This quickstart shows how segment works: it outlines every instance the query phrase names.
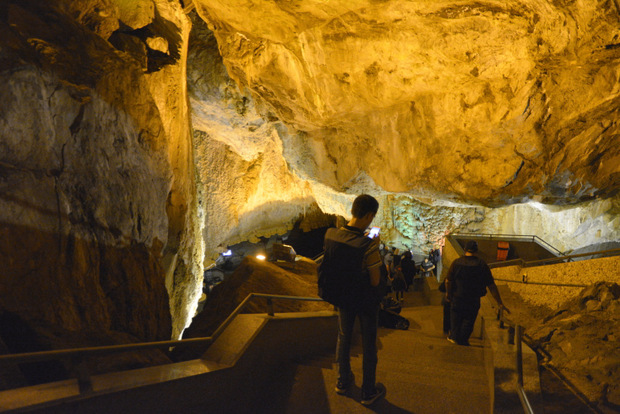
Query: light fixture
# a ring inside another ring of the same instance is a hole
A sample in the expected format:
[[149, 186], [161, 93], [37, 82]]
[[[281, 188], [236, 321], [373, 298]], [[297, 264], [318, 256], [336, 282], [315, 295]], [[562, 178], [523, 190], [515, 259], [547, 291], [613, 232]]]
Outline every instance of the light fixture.
[[262, 254], [258, 254], [257, 256], [256, 254], [256, 258], [260, 260], [265, 260], [266, 258], [266, 256]]

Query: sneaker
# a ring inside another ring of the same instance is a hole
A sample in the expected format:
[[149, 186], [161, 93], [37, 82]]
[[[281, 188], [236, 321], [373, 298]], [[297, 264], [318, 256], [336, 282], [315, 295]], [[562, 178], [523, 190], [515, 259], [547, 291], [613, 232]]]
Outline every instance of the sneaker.
[[342, 395], [346, 394], [346, 393], [350, 386], [354, 384], [354, 374], [351, 372], [348, 378], [343, 379], [341, 378], [338, 379], [335, 389], [338, 394]]
[[369, 394], [362, 392], [362, 397], [361, 404], [368, 406], [372, 404], [377, 400], [385, 395], [386, 391], [386, 389], [384, 385], [380, 383], [377, 383], [373, 392]]

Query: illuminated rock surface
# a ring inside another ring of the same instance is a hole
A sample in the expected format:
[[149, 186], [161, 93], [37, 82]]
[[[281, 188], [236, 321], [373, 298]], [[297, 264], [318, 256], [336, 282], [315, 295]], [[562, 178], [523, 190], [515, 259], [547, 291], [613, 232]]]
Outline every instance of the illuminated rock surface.
[[[0, 313], [38, 331], [76, 332], [95, 325], [109, 341], [177, 338], [192, 318], [201, 292], [203, 263], [210, 263], [226, 245], [289, 231], [300, 216], [349, 215], [351, 201], [360, 191], [375, 194], [382, 205], [375, 222], [387, 243], [424, 252], [441, 242], [444, 235], [455, 230], [537, 234], [562, 251], [619, 239], [619, 198], [620, 29], [617, 0], [564, 3], [548, 1], [446, 2], [311, 0], [298, 1], [200, 0], [190, 4], [163, 0], [97, 0], [67, 1], [6, 0], [0, 3], [0, 277]], [[37, 346], [52, 346], [52, 335]], [[10, 350], [21, 351], [19, 340]]]
[[[185, 93], [185, 51], [190, 24], [180, 7], [158, 1], [158, 17], [150, 23], [150, 33], [128, 29], [110, 34], [120, 26], [112, 3], [60, 2], [55, 6], [34, 1], [20, 2], [3, 2], [0, 6], [0, 105], [0, 233], [0, 262], [4, 270], [0, 276], [0, 313], [7, 318], [15, 318], [33, 329], [74, 332], [97, 329], [113, 343], [121, 336], [139, 341], [165, 339], [179, 335], [193, 314], [202, 276], [202, 245], [194, 242], [199, 228], [188, 112]], [[145, 68], [128, 53], [122, 52], [106, 41], [120, 35], [131, 36], [138, 45], [154, 34], [171, 39], [169, 54], [156, 53], [143, 46]], [[25, 345], [18, 337], [10, 351], [38, 350], [51, 346], [51, 339]]]
[[[563, 205], [617, 193], [620, 161], [617, 118], [618, 104], [619, 29], [615, 6], [609, 1], [599, 7], [573, 4], [564, 8], [546, 2], [472, 3], [307, 1], [255, 5], [252, 1], [197, 1], [197, 10], [213, 31], [194, 18], [188, 75], [198, 159], [203, 161], [204, 187], [214, 189], [206, 200], [205, 231], [207, 247], [229, 245], [260, 230], [277, 230], [312, 197], [324, 212], [348, 216], [353, 195], [365, 191], [378, 196], [382, 208], [375, 222], [387, 243], [424, 252], [441, 242], [444, 235], [456, 229], [489, 233], [537, 234], [562, 251], [618, 238], [618, 201], [591, 201], [586, 209], [546, 207], [538, 202]], [[281, 220], [248, 228], [245, 209], [263, 217], [282, 211]], [[485, 207], [532, 201], [536, 203], [491, 210]]]
[[475, 202], [494, 206], [528, 199], [563, 204], [615, 193], [619, 175], [618, 117], [620, 84], [618, 79], [620, 34], [616, 5], [609, 0], [561, 5], [551, 1], [469, 2], [443, 2], [316, 0], [269, 3], [243, 0], [196, 0], [197, 11], [212, 27], [229, 75], [288, 126], [290, 137], [284, 139], [286, 158], [298, 174], [310, 177], [339, 191], [346, 190], [362, 171], [384, 190]]

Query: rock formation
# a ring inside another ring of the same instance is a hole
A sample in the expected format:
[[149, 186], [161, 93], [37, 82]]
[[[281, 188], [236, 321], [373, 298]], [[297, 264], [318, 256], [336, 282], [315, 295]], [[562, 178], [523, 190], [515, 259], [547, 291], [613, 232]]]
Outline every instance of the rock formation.
[[535, 320], [522, 320], [526, 327], [526, 333], [547, 358], [543, 363], [548, 364], [559, 371], [591, 402], [598, 406], [600, 412], [616, 412], [620, 404], [620, 346], [620, 284], [600, 282], [583, 289], [577, 297], [565, 302], [557, 309], [537, 314]]
[[[542, 2], [521, 2], [482, 4], [335, 2], [274, 3], [255, 7], [252, 2], [196, 1], [196, 8], [205, 23], [195, 17], [191, 37], [188, 77], [199, 164], [206, 163], [203, 185], [211, 189], [205, 226], [208, 262], [210, 246], [227, 246], [262, 229], [275, 233], [313, 197], [323, 212], [346, 216], [354, 194], [363, 191], [378, 195], [382, 208], [376, 220], [389, 244], [424, 252], [441, 243], [444, 235], [455, 230], [495, 233], [536, 234], [563, 251], [618, 238], [617, 201], [604, 198], [616, 193], [619, 159], [615, 116], [618, 106], [618, 78], [604, 74], [618, 66], [617, 9], [610, 1], [596, 9], [575, 4], [562, 7]], [[281, 220], [249, 229], [239, 205], [242, 198], [250, 199], [241, 206], [265, 217], [285, 207]], [[613, 82], [598, 93], [588, 92], [588, 103], [566, 97], [587, 87], [601, 77]], [[600, 62], [585, 85], [583, 73], [575, 70], [590, 53]], [[595, 172], [584, 154], [591, 154], [609, 170]], [[289, 168], [265, 168], [265, 159], [276, 160]], [[607, 125], [601, 133], [579, 120]], [[604, 194], [593, 190], [594, 181], [606, 182]], [[578, 38], [588, 26], [600, 34]], [[602, 119], [597, 122], [588, 112], [595, 106]], [[210, 149], [214, 145], [226, 148], [226, 157]], [[261, 205], [252, 207], [255, 192], [260, 195]], [[265, 174], [274, 175], [276, 185], [271, 185]], [[593, 199], [575, 208], [575, 201]], [[217, 177], [213, 177], [214, 162], [218, 162]], [[239, 156], [246, 166], [231, 161]], [[247, 172], [238, 180], [239, 168]]]
[[[115, 341], [177, 338], [192, 319], [201, 293], [203, 262], [210, 263], [226, 245], [288, 231], [304, 215], [325, 214], [348, 216], [351, 201], [360, 191], [375, 194], [382, 205], [376, 221], [386, 242], [422, 252], [442, 242], [444, 234], [455, 231], [538, 233], [563, 251], [620, 238], [618, 220], [620, 160], [618, 113], [620, 106], [620, 30], [618, 1], [564, 2], [537, 0], [442, 2], [317, 0], [261, 2], [254, 0], [51, 0], [6, 0], [0, 3], [0, 235], [0, 317], [40, 333], [31, 350], [62, 345], [51, 332], [65, 332], [75, 346], [88, 341], [73, 334], [97, 326], [99, 337]], [[9, 353], [24, 350], [24, 340], [0, 330]]]
[[[190, 23], [179, 5], [165, 1], [139, 3], [150, 4], [149, 13], [136, 20], [110, 2], [65, 2], [11, 1], [0, 3], [0, 223], [0, 262], [4, 270], [0, 276], [0, 314], [34, 330], [64, 332], [76, 339], [69, 346], [77, 346], [89, 340], [76, 334], [96, 328], [102, 337], [147, 341], [177, 337], [193, 315], [202, 277], [202, 244], [192, 242], [199, 233], [190, 126], [185, 87], [185, 59]], [[39, 343], [25, 343], [23, 338], [10, 338], [16, 331], [0, 332], [12, 352], [49, 348], [52, 339], [40, 338]], [[149, 39], [166, 39], [167, 51], [151, 49]]]
[[346, 191], [363, 172], [383, 190], [494, 206], [531, 199], [554, 204], [565, 204], [615, 194], [618, 181], [618, 132], [620, 35], [617, 3], [609, 0], [564, 4], [548, 1], [439, 2], [316, 0], [268, 3], [242, 0], [195, 0], [197, 11], [212, 29], [230, 76], [288, 126], [288, 136], [284, 141], [288, 161], [297, 174], [310, 177], [339, 191]]

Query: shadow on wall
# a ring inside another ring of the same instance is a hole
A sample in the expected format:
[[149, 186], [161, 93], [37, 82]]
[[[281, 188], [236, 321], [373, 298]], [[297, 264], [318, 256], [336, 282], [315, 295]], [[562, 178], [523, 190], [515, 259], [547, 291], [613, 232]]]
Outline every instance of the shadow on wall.
[[[156, 257], [145, 245], [130, 245], [122, 248], [105, 245], [80, 238], [73, 233], [63, 236], [29, 227], [0, 222], [0, 339], [8, 353], [29, 352], [90, 346], [97, 346], [157, 340], [169, 340], [171, 335], [171, 320], [164, 278]], [[102, 358], [87, 362], [92, 374], [163, 363], [169, 360], [160, 350], [140, 356], [126, 355]], [[38, 382], [41, 375], [26, 367], [22, 370], [30, 382]], [[50, 364], [49, 374], [62, 376], [69, 368], [62, 369], [59, 364]]]

